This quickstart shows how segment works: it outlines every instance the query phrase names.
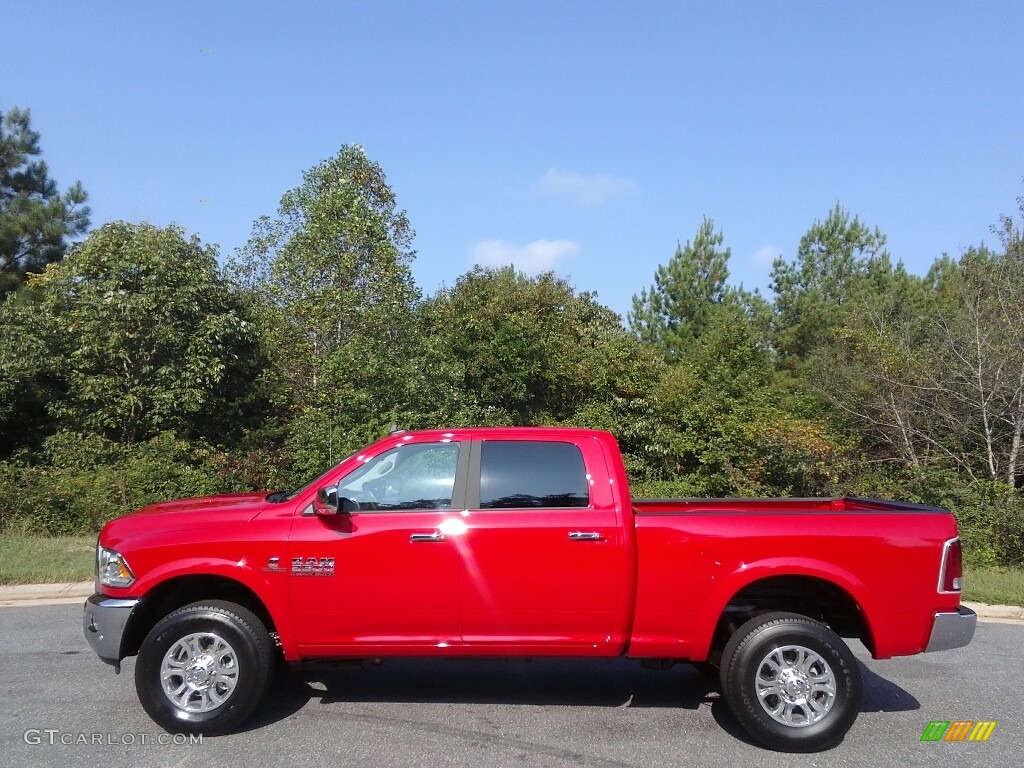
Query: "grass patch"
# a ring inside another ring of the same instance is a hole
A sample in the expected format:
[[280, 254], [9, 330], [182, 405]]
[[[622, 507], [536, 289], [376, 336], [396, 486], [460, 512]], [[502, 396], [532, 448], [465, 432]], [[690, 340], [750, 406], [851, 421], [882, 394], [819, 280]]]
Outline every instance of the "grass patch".
[[42, 537], [4, 531], [0, 536], [0, 585], [75, 582], [93, 580], [95, 572], [95, 536]]
[[963, 600], [994, 604], [1024, 606], [1024, 570], [1016, 568], [992, 567], [965, 567], [965, 587], [963, 593]]

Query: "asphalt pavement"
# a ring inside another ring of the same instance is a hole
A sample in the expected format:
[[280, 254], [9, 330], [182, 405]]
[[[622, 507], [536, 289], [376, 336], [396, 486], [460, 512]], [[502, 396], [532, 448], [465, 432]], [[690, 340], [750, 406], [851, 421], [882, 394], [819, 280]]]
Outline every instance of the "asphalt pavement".
[[[714, 684], [686, 665], [661, 672], [642, 669], [633, 661], [544, 660], [521, 662], [399, 660], [368, 667], [336, 671], [309, 678], [283, 677], [242, 733], [177, 744], [146, 717], [136, 698], [133, 681], [134, 661], [127, 659], [120, 677], [95, 657], [81, 634], [81, 602], [45, 606], [24, 600], [0, 613], [0, 753], [4, 766], [198, 766], [247, 764], [253, 766], [485, 766], [489, 768], [547, 766], [651, 767], [704, 766], [982, 766], [1017, 763], [1024, 744], [1024, 623], [980, 623], [973, 643], [965, 649], [877, 662], [855, 643], [866, 687], [861, 714], [842, 746], [828, 752], [808, 755], [779, 755], [750, 743], [728, 712]], [[933, 720], [997, 721], [988, 742], [921, 742], [923, 730]]]

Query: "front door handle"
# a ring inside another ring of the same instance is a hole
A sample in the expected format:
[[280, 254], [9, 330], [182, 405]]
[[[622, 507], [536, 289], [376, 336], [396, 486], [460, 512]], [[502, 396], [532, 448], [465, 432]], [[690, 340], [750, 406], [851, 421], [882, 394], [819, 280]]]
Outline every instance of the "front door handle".
[[438, 531], [430, 533], [414, 533], [410, 535], [410, 542], [417, 543], [424, 543], [441, 542], [445, 541], [445, 536]]
[[568, 533], [568, 538], [573, 541], [603, 541], [606, 539], [598, 532], [593, 532], [573, 531]]

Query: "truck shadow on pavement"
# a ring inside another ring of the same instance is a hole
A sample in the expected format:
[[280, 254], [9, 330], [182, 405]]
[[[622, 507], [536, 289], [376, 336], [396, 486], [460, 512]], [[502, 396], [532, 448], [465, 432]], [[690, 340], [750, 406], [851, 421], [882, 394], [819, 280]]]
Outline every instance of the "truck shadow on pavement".
[[863, 683], [863, 696], [861, 708], [861, 712], [898, 712], [913, 711], [921, 709], [921, 704], [914, 696], [897, 684], [877, 674], [864, 664], [859, 662]]
[[[667, 671], [645, 670], [633, 659], [596, 660], [540, 659], [532, 661], [389, 659], [378, 665], [337, 669], [320, 668], [279, 675], [263, 705], [242, 728], [249, 730], [285, 720], [313, 702], [323, 705], [353, 703], [450, 703], [543, 706], [568, 706], [696, 709], [706, 705], [721, 728], [734, 737], [752, 744], [722, 699], [717, 678], [708, 677], [689, 665], [680, 664]], [[861, 662], [860, 668], [864, 684], [862, 712], [894, 712], [920, 709], [920, 702], [898, 685], [876, 674]]]

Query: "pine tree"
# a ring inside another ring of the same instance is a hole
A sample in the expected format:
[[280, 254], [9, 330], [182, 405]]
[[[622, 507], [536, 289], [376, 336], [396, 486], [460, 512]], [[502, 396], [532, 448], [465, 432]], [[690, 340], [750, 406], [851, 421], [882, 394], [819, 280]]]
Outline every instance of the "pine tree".
[[667, 265], [660, 265], [656, 272], [654, 285], [633, 297], [633, 309], [628, 315], [629, 327], [640, 339], [660, 349], [668, 360], [674, 360], [699, 336], [707, 325], [715, 306], [722, 304], [730, 294], [726, 285], [730, 248], [722, 250], [723, 236], [721, 232], [715, 234], [713, 221], [705, 217], [692, 243], [688, 241], [685, 246], [678, 246], [674, 255]]
[[80, 182], [75, 182], [63, 196], [58, 192], [56, 182], [49, 177], [46, 162], [34, 159], [40, 155], [39, 134], [30, 128], [30, 110], [14, 108], [0, 116], [0, 295], [14, 290], [24, 282], [27, 272], [39, 272], [48, 264], [62, 259], [67, 248], [67, 238], [84, 233], [89, 225], [89, 208], [84, 205], [87, 196]]

